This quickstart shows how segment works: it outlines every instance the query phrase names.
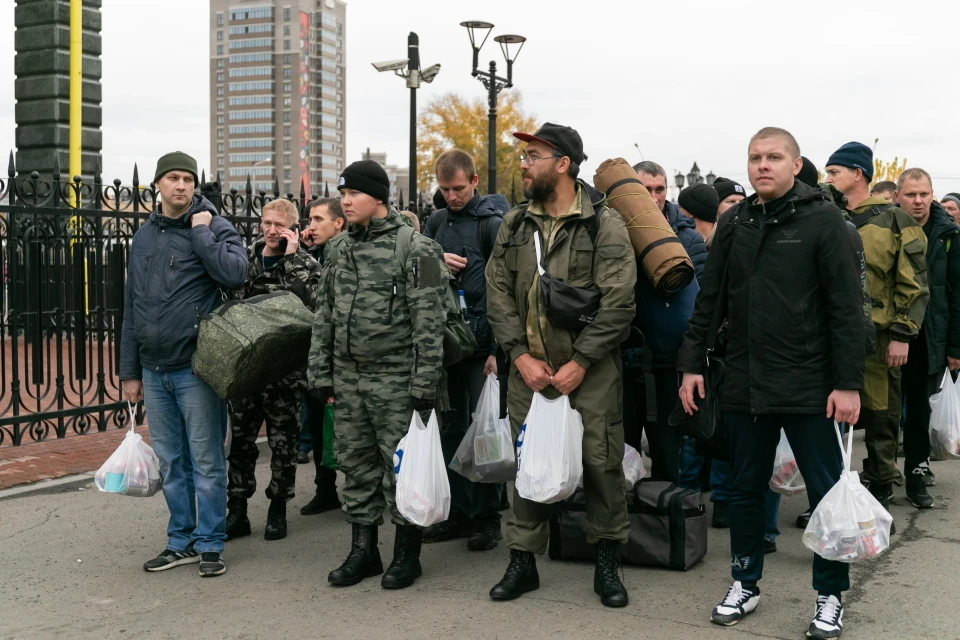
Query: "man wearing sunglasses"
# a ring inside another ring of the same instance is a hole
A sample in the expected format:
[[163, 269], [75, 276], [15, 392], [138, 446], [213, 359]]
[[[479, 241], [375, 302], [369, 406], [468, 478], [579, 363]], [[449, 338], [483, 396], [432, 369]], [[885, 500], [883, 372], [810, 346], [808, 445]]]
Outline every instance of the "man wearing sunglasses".
[[[527, 144], [520, 157], [525, 202], [506, 214], [486, 269], [488, 320], [500, 345], [513, 361], [508, 392], [508, 409], [515, 438], [531, 405], [534, 391], [552, 399], [568, 394], [571, 405], [581, 414], [584, 426], [583, 457], [587, 541], [599, 548], [593, 588], [605, 606], [622, 607], [628, 603], [628, 595], [619, 577], [620, 544], [626, 542], [629, 533], [622, 466], [624, 446], [620, 345], [627, 335], [635, 310], [633, 289], [636, 279], [636, 261], [622, 217], [608, 211], [605, 196], [577, 178], [584, 156], [581, 136], [572, 128], [546, 122], [535, 134], [514, 133]], [[534, 555], [546, 552], [553, 506], [524, 499], [514, 490], [513, 511], [506, 525], [506, 543], [510, 551], [509, 565], [502, 580], [489, 593], [494, 600], [509, 600], [540, 587]], [[536, 256], [540, 253], [543, 270], [571, 287], [595, 287], [601, 292], [598, 306], [582, 312], [594, 318], [577, 330], [559, 328], [547, 318]]]

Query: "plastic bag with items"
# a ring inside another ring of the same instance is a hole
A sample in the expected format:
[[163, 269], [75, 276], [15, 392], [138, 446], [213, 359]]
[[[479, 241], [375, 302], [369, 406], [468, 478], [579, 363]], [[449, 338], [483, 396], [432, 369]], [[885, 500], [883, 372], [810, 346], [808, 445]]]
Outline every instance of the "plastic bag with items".
[[120, 445], [95, 474], [95, 483], [100, 491], [136, 497], [151, 497], [161, 489], [161, 480], [159, 460], [151, 446], [145, 442], [142, 437], [134, 431], [136, 423], [133, 406], [128, 403], [128, 412], [130, 427]]
[[394, 471], [396, 475], [396, 501], [399, 512], [410, 523], [425, 527], [446, 520], [449, 516], [451, 496], [441, 445], [436, 411], [432, 411], [427, 426], [423, 424], [419, 412], [414, 410], [408, 432], [399, 442], [394, 457]]
[[960, 376], [955, 383], [948, 368], [944, 375], [941, 385], [941, 390], [930, 398], [931, 413], [929, 427], [929, 433], [931, 448], [931, 456], [935, 458], [960, 458]]
[[770, 481], [770, 488], [779, 494], [789, 496], [805, 492], [805, 485], [796, 460], [783, 429], [781, 429], [780, 441], [776, 451], [773, 476]]
[[889, 545], [892, 517], [860, 482], [858, 474], [850, 469], [853, 429], [849, 431], [845, 448], [837, 425], [837, 434], [843, 457], [843, 470], [840, 480], [826, 494], [813, 512], [802, 538], [804, 545], [825, 559], [850, 563], [863, 559], [875, 557], [887, 549]]
[[[646, 472], [641, 453], [628, 444], [625, 444], [625, 451], [622, 464], [625, 481], [625, 488], [627, 492], [632, 491], [636, 484], [641, 479], [645, 477]], [[582, 474], [577, 485], [578, 490], [583, 488], [583, 478]]]
[[509, 420], [499, 418], [500, 402], [500, 385], [496, 375], [489, 375], [483, 388], [473, 419], [450, 464], [449, 468], [473, 482], [500, 483], [515, 480], [517, 467], [513, 440]]
[[564, 395], [551, 401], [538, 393], [534, 393], [530, 408], [517, 440], [517, 451], [518, 467], [516, 481], [516, 489], [520, 496], [531, 501], [547, 504], [564, 500], [574, 493], [583, 471], [582, 460], [583, 423], [580, 414], [571, 407], [568, 396]]

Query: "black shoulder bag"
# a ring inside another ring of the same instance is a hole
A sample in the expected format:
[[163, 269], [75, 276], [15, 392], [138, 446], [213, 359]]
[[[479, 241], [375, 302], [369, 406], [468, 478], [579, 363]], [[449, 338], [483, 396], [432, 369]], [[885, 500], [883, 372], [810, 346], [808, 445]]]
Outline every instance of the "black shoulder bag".
[[727, 435], [722, 419], [720, 408], [721, 389], [726, 367], [725, 358], [715, 352], [725, 318], [728, 301], [728, 285], [730, 254], [741, 221], [737, 221], [728, 249], [728, 256], [721, 278], [718, 298], [714, 308], [706, 342], [707, 352], [704, 371], [704, 384], [705, 398], [695, 398], [699, 409], [692, 415], [687, 414], [679, 398], [668, 420], [669, 425], [676, 428], [681, 434], [692, 437], [697, 443], [697, 454], [717, 460], [726, 461], [730, 459]]
[[553, 276], [543, 269], [539, 231], [534, 231], [534, 238], [538, 270], [540, 277], [540, 291], [545, 315], [550, 323], [557, 328], [578, 331], [583, 329], [593, 321], [599, 309], [602, 293], [596, 286], [584, 287], [577, 287], [564, 283], [562, 279]]

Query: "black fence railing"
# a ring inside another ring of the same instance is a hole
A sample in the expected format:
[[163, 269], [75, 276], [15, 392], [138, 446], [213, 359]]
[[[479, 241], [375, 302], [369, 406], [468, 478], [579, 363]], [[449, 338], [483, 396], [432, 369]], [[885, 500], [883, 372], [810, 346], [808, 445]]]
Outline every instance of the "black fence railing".
[[[105, 185], [97, 173], [92, 183], [63, 179], [56, 163], [50, 179], [41, 179], [38, 174], [18, 178], [11, 153], [6, 180], [0, 180], [0, 264], [3, 270], [0, 291], [0, 446], [21, 445], [26, 435], [30, 442], [127, 426], [126, 405], [121, 396], [118, 370], [125, 278], [132, 236], [155, 209], [159, 197], [152, 185], [141, 185], [136, 166], [130, 187], [118, 180]], [[235, 226], [248, 245], [259, 236], [260, 211], [267, 202], [282, 196], [275, 179], [273, 193], [254, 192], [248, 180], [246, 189], [221, 192], [219, 176], [209, 184], [203, 175], [200, 190]], [[299, 196], [284, 194], [302, 210], [317, 195], [308, 195], [302, 187]]]

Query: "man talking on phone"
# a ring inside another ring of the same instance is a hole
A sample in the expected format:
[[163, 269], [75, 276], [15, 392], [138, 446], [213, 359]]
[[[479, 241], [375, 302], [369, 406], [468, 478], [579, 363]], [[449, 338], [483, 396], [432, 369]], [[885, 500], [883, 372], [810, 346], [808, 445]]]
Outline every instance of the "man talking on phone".
[[[287, 535], [286, 502], [294, 497], [302, 395], [306, 385], [306, 370], [267, 385], [263, 389], [231, 402], [230, 417], [233, 440], [229, 457], [228, 486], [228, 514], [226, 524], [227, 540], [251, 534], [251, 526], [247, 514], [247, 501], [256, 491], [255, 467], [259, 452], [255, 441], [261, 426], [266, 420], [268, 441], [271, 451], [271, 480], [265, 492], [270, 501], [264, 537], [268, 540], [282, 539]], [[248, 249], [248, 276], [240, 295], [243, 299], [278, 291], [290, 291], [297, 295], [312, 312], [315, 308], [320, 276], [320, 266], [299, 243], [298, 208], [288, 200], [278, 199], [264, 205], [261, 216], [262, 237]]]

